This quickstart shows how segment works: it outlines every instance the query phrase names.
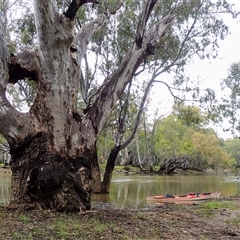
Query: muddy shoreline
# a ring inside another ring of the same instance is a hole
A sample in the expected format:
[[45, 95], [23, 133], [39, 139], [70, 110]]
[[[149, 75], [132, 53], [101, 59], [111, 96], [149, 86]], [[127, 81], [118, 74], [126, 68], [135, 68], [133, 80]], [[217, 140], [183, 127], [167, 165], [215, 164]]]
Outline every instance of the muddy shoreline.
[[137, 210], [125, 209], [124, 210], [107, 208], [103, 209], [96, 206], [87, 212], [71, 213], [61, 213], [49, 211], [23, 211], [17, 210], [13, 211], [7, 210], [6, 206], [0, 206], [0, 233], [1, 239], [31, 239], [35, 240], [52, 239], [107, 239], [111, 240], [118, 239], [134, 240], [145, 239], [147, 240], [152, 239], [197, 240], [204, 239], [215, 240], [240, 239], [240, 197], [225, 197], [215, 200], [210, 200], [194, 205], [155, 205], [142, 209]]

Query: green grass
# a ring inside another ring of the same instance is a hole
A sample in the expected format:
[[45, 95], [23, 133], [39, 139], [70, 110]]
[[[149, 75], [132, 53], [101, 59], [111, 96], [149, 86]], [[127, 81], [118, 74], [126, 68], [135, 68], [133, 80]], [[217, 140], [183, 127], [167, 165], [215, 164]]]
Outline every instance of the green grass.
[[28, 222], [30, 221], [29, 217], [24, 214], [20, 214], [19, 217], [19, 221], [23, 223], [24, 224], [30, 223]]
[[230, 210], [234, 210], [238, 209], [236, 204], [234, 202], [230, 201], [212, 201], [210, 202], [205, 202], [203, 205], [204, 208], [209, 209], [224, 209], [226, 208]]
[[208, 201], [210, 202], [205, 202], [199, 205], [198, 209], [195, 211], [196, 213], [204, 216], [210, 216], [215, 214], [217, 210], [225, 209], [234, 210], [238, 209], [237, 205], [233, 202], [229, 201]]
[[16, 232], [13, 233], [12, 238], [12, 239], [16, 240], [14, 239], [19, 240], [32, 240], [33, 238], [31, 233], [26, 234], [20, 233], [16, 231]]
[[[66, 214], [66, 218], [64, 217], [59, 218], [49, 226], [48, 225], [48, 229], [56, 238], [57, 239], [64, 239], [73, 238], [82, 239], [80, 238], [86, 236], [86, 233], [91, 233], [94, 235], [98, 236], [105, 233], [107, 231], [109, 231], [115, 228], [115, 224], [110, 224], [102, 223], [97, 219], [93, 218], [87, 219], [84, 223], [74, 216], [71, 220]], [[94, 233], [93, 230], [93, 225], [94, 227]]]

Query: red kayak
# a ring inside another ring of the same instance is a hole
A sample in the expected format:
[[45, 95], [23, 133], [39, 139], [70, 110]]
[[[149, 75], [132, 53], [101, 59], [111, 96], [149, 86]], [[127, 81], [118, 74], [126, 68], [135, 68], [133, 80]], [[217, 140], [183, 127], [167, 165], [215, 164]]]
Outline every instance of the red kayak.
[[149, 201], [167, 202], [173, 202], [190, 201], [198, 201], [208, 199], [217, 198], [220, 196], [221, 192], [215, 192], [211, 193], [189, 193], [185, 195], [181, 196], [175, 195], [170, 195], [168, 194], [164, 196], [149, 196], [146, 198], [148, 202]]

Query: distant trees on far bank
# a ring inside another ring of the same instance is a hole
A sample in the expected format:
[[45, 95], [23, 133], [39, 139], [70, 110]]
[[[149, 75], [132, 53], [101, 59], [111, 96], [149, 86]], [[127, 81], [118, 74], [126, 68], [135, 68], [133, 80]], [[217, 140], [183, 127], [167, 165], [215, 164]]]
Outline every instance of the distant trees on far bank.
[[[225, 141], [219, 138], [214, 130], [208, 127], [209, 120], [209, 116], [204, 113], [198, 108], [194, 106], [187, 106], [181, 103], [181, 106], [173, 106], [173, 113], [166, 117], [154, 120], [153, 123], [146, 124], [146, 119], [142, 121], [137, 132], [137, 136], [127, 149], [122, 150], [117, 159], [117, 165], [130, 165], [144, 167], [158, 166], [163, 170], [171, 161], [176, 168], [181, 165], [181, 169], [203, 170], [211, 168], [215, 170], [220, 169], [234, 168], [240, 165], [240, 157], [237, 156], [240, 151], [240, 140], [236, 139], [230, 139]], [[106, 161], [106, 154], [112, 146], [111, 137], [112, 131], [105, 130], [103, 139], [104, 141], [99, 142], [98, 149], [99, 160], [103, 163]], [[171, 167], [168, 166], [162, 173], [171, 173]]]

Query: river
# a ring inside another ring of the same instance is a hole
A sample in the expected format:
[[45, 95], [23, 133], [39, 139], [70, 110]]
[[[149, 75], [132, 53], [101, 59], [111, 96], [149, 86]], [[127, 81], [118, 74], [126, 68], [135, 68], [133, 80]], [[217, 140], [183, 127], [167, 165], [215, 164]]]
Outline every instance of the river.
[[[152, 175], [154, 176], [146, 175], [114, 175], [110, 190], [110, 194], [94, 194], [92, 198], [93, 205], [100, 204], [104, 202], [105, 204], [118, 209], [128, 208], [135, 209], [147, 207], [146, 196], [153, 195], [160, 195], [171, 194], [182, 195], [191, 192], [210, 192], [221, 191], [221, 196], [240, 196], [240, 177], [229, 175], [182, 175], [166, 176]], [[0, 203], [9, 203], [11, 186], [11, 178], [7, 175], [0, 175]]]

